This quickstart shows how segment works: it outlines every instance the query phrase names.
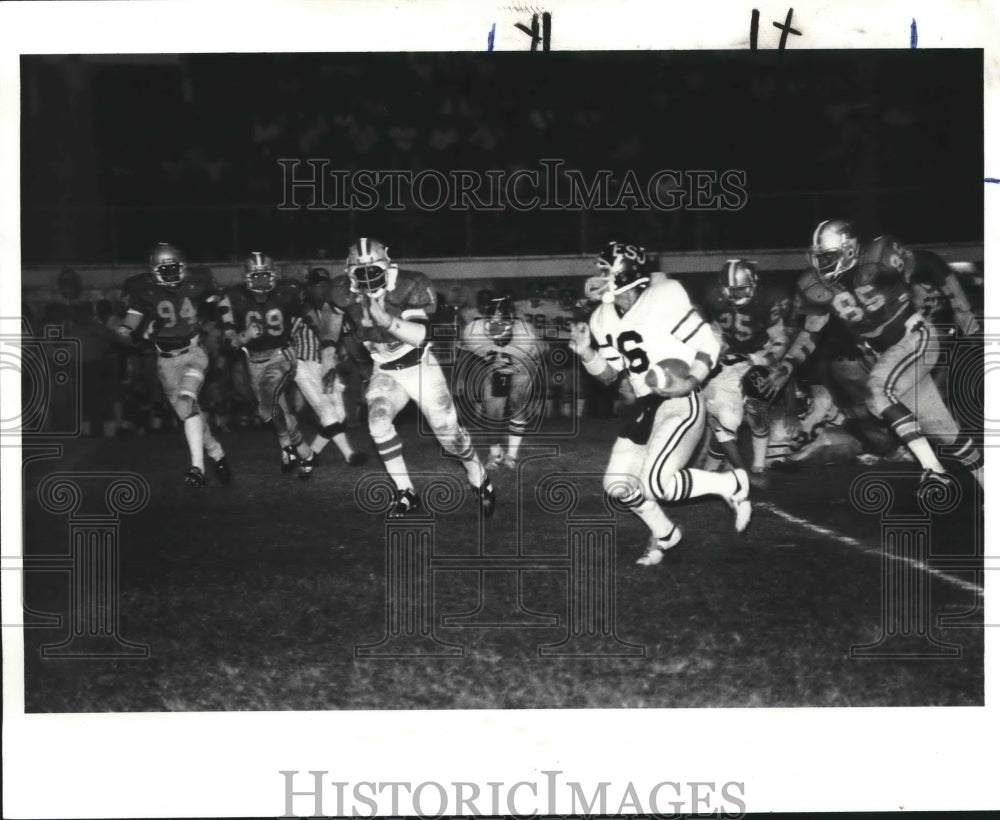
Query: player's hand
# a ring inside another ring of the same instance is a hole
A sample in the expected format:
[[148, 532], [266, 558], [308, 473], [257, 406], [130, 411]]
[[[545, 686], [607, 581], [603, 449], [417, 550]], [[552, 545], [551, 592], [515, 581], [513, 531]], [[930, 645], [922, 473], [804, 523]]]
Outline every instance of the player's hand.
[[388, 312], [381, 300], [377, 300], [369, 299], [368, 304], [369, 313], [373, 322], [376, 326], [384, 328], [389, 326], [393, 318]]
[[603, 293], [607, 291], [610, 285], [609, 279], [605, 276], [595, 275], [586, 279], [584, 286], [584, 293], [587, 300], [593, 302], [602, 301]]
[[577, 355], [583, 355], [583, 351], [590, 349], [590, 340], [591, 336], [589, 324], [585, 322], [575, 322], [571, 323], [569, 346]]
[[243, 334], [244, 343], [250, 341], [254, 340], [262, 336], [264, 332], [264, 328], [259, 322], [251, 321], [247, 326]]
[[339, 374], [337, 367], [331, 368], [322, 375], [323, 392], [326, 394], [333, 394], [336, 390]]
[[789, 380], [792, 370], [791, 366], [787, 362], [783, 362], [773, 368], [766, 382], [761, 388], [761, 393], [768, 399], [772, 399], [776, 396]]

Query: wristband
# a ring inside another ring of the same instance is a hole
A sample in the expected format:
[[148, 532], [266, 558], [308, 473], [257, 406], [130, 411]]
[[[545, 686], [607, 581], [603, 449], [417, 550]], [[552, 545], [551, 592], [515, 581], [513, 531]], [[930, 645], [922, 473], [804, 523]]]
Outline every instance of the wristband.
[[607, 365], [603, 358], [595, 352], [593, 357], [588, 360], [584, 360], [581, 355], [581, 360], [588, 373], [595, 376], [600, 376], [605, 370]]

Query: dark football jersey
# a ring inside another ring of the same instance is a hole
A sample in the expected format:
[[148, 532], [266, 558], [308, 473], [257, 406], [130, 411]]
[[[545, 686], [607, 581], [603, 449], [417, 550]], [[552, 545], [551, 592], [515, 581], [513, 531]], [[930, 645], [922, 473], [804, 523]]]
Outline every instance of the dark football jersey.
[[217, 290], [213, 275], [206, 269], [196, 269], [189, 272], [176, 288], [165, 288], [158, 283], [150, 271], [127, 279], [122, 289], [122, 300], [127, 309], [142, 314], [144, 320], [151, 322], [156, 319], [150, 338], [156, 343], [176, 344], [189, 339], [198, 334], [201, 330], [203, 301]]
[[[394, 362], [398, 364], [416, 362], [419, 358], [420, 350], [399, 340], [384, 328], [376, 326], [368, 311], [368, 297], [352, 290], [349, 277], [345, 274], [331, 281], [312, 302], [315, 307], [321, 308], [324, 303], [329, 303], [345, 315], [344, 329], [362, 342], [377, 362], [384, 363]], [[398, 270], [394, 288], [385, 292], [383, 304], [389, 315], [411, 321], [429, 321], [436, 311], [437, 303], [436, 295], [429, 279], [418, 271]]]
[[914, 313], [910, 300], [910, 289], [904, 275], [905, 250], [901, 243], [889, 235], [869, 242], [860, 248], [858, 264], [835, 282], [824, 282], [812, 268], [799, 277], [795, 308], [807, 317], [812, 316], [831, 314], [838, 318], [858, 341], [871, 343], [874, 348], [882, 350], [897, 342], [905, 331], [905, 322]]
[[287, 279], [278, 279], [273, 290], [266, 295], [253, 293], [243, 284], [229, 288], [225, 291], [232, 311], [232, 322], [238, 331], [245, 331], [250, 323], [254, 321], [261, 325], [264, 331], [262, 335], [247, 342], [245, 346], [250, 352], [260, 352], [284, 347], [290, 344], [294, 320], [303, 315], [303, 291], [300, 282]]
[[790, 310], [791, 298], [789, 294], [777, 288], [768, 286], [758, 286], [751, 301], [746, 305], [738, 307], [732, 305], [723, 295], [720, 286], [714, 285], [707, 294], [705, 302], [706, 311], [710, 319], [718, 324], [722, 331], [727, 351], [747, 355], [761, 351], [769, 343], [768, 328], [785, 320]]

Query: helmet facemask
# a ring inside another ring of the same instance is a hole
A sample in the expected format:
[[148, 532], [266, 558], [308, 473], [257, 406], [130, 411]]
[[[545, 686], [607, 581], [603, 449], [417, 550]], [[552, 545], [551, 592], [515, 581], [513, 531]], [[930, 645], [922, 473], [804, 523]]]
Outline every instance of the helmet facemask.
[[810, 264], [823, 281], [829, 283], [837, 281], [857, 264], [859, 255], [859, 242], [850, 224], [840, 221], [820, 223], [814, 235], [814, 240], [809, 254]]
[[503, 298], [491, 300], [486, 313], [486, 333], [494, 343], [500, 346], [508, 345], [512, 339], [514, 326], [512, 306], [509, 299]]
[[271, 258], [259, 252], [255, 252], [244, 262], [244, 275], [246, 286], [250, 291], [259, 296], [265, 295], [271, 292], [276, 284], [276, 273]]
[[361, 238], [350, 247], [345, 267], [350, 281], [351, 289], [356, 293], [363, 293], [372, 298], [376, 298], [386, 291], [394, 290], [398, 269], [390, 260], [387, 247], [377, 240], [365, 238]]
[[150, 265], [153, 276], [157, 283], [164, 288], [173, 289], [180, 285], [186, 274], [186, 267], [183, 255], [172, 246], [165, 243], [161, 243], [155, 247], [150, 256]]

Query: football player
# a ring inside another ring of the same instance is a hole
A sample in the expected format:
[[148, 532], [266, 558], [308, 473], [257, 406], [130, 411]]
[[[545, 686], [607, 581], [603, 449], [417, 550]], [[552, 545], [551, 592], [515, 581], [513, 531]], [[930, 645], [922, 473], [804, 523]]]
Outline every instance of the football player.
[[730, 259], [723, 265], [717, 284], [709, 290], [705, 302], [706, 311], [722, 344], [718, 371], [705, 385], [704, 396], [711, 432], [710, 461], [719, 466], [724, 455], [733, 467], [744, 467], [737, 445], [737, 435], [745, 414], [752, 436], [751, 482], [760, 487], [766, 486], [765, 469], [770, 422], [767, 403], [746, 400], [743, 381], [752, 367], [773, 367], [784, 354], [788, 341], [784, 320], [791, 303], [790, 295], [775, 288], [759, 285], [756, 265], [743, 259]]
[[624, 370], [637, 399], [631, 408], [631, 415], [614, 444], [604, 479], [604, 492], [628, 506], [652, 531], [645, 554], [636, 562], [648, 567], [661, 562], [665, 552], [681, 540], [680, 529], [667, 518], [659, 501], [677, 501], [713, 493], [725, 499], [734, 511], [736, 531], [744, 531], [751, 517], [748, 473], [741, 468], [721, 473], [685, 468], [703, 437], [706, 413], [699, 388], [716, 364], [720, 344], [680, 283], [663, 277], [652, 283], [643, 247], [613, 242], [601, 252], [597, 265], [606, 282], [601, 304], [593, 313], [588, 324], [574, 324], [571, 345], [589, 373], [608, 385]]
[[294, 378], [296, 358], [290, 341], [294, 322], [304, 316], [304, 310], [301, 283], [288, 279], [278, 279], [272, 258], [255, 250], [244, 262], [244, 282], [226, 290], [228, 301], [221, 312], [224, 335], [231, 345], [242, 349], [246, 356], [252, 391], [257, 400], [257, 412], [262, 421], [272, 425], [281, 448], [283, 473], [298, 469], [299, 478], [310, 479], [314, 466], [312, 451], [303, 440], [297, 421], [285, 397], [285, 391]]
[[[350, 466], [365, 464], [367, 458], [365, 453], [353, 449], [346, 435], [344, 424], [346, 413], [344, 400], [345, 384], [338, 371], [337, 341], [333, 339], [320, 340], [314, 328], [323, 327], [329, 324], [329, 305], [317, 309], [312, 307], [313, 300], [307, 296], [309, 319], [296, 319], [293, 329], [293, 345], [296, 357], [294, 381], [302, 395], [315, 413], [321, 427], [310, 445], [314, 460], [332, 440]], [[323, 284], [332, 281], [329, 272], [324, 268], [313, 268], [308, 275], [306, 285], [307, 294], [321, 289]], [[324, 381], [330, 370], [335, 370], [330, 392], [324, 391]]]
[[472, 357], [460, 370], [465, 376], [465, 389], [481, 399], [486, 419], [494, 424], [508, 418], [507, 448], [505, 453], [501, 442], [491, 443], [487, 469], [503, 468], [514, 469], [521, 441], [535, 417], [544, 411], [540, 389], [542, 369], [542, 353], [535, 333], [521, 318], [514, 315], [513, 302], [509, 295], [490, 299], [483, 318], [476, 319], [463, 329], [460, 348], [465, 355]]
[[771, 375], [770, 390], [780, 389], [794, 370], [815, 350], [815, 336], [833, 316], [847, 327], [858, 345], [871, 351], [875, 356], [866, 387], [866, 403], [871, 413], [886, 422], [924, 468], [919, 491], [924, 493], [940, 482], [945, 470], [927, 437], [947, 446], [952, 456], [969, 470], [982, 486], [982, 457], [969, 438], [961, 435], [930, 374], [940, 355], [938, 332], [912, 306], [910, 284], [915, 271], [915, 256], [892, 236], [881, 236], [863, 246], [852, 223], [838, 219], [821, 222], [814, 231], [810, 253], [811, 268], [799, 278], [796, 306], [805, 316], [805, 325]]
[[547, 417], [552, 419], [571, 418], [576, 410], [582, 410], [571, 387], [570, 356], [566, 354], [573, 323], [574, 300], [561, 298], [560, 290], [543, 282], [534, 282], [531, 287], [529, 297], [515, 303], [516, 314], [533, 328], [541, 341], [546, 364], [547, 386]]
[[[407, 470], [401, 442], [393, 421], [410, 400], [415, 401], [444, 449], [462, 462], [485, 516], [492, 515], [496, 504], [494, 488], [465, 428], [460, 424], [447, 381], [429, 345], [429, 322], [436, 309], [436, 291], [423, 273], [401, 270], [389, 258], [386, 246], [375, 239], [361, 238], [349, 247], [345, 274], [332, 281], [325, 300], [334, 308], [331, 319], [332, 339], [338, 336], [345, 320], [373, 357], [374, 367], [366, 394], [369, 431], [387, 471], [398, 489], [387, 516], [399, 519], [417, 509], [420, 503]], [[328, 373], [325, 387], [332, 390], [334, 378]]]
[[206, 451], [215, 473], [221, 483], [229, 483], [231, 473], [222, 447], [210, 430], [206, 414], [199, 404], [198, 397], [204, 383], [209, 358], [201, 338], [205, 316], [222, 298], [208, 268], [188, 272], [184, 255], [170, 243], [158, 243], [149, 254], [149, 271], [130, 278], [123, 285], [122, 300], [127, 312], [117, 332], [130, 337], [144, 324], [143, 337], [151, 341], [157, 353], [157, 371], [165, 396], [182, 423], [190, 454], [190, 465], [183, 479], [187, 486], [200, 488], [206, 485], [204, 455]]

